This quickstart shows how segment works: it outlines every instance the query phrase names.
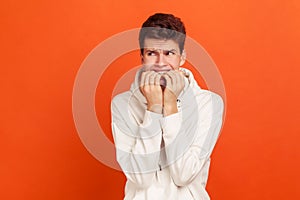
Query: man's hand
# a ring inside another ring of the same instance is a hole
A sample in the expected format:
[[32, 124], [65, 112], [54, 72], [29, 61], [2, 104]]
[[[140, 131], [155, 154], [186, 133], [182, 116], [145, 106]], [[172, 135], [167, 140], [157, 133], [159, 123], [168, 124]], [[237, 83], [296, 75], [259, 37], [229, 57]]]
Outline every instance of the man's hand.
[[161, 75], [153, 71], [147, 71], [142, 73], [140, 85], [140, 89], [142, 93], [145, 97], [147, 101], [147, 110], [157, 113], [162, 113], [163, 109], [163, 95], [162, 90], [160, 84]]
[[171, 70], [164, 75], [164, 77], [166, 81], [166, 88], [164, 89], [163, 98], [164, 116], [167, 116], [178, 112], [177, 105], [177, 99], [184, 87], [184, 76], [182, 72], [178, 70]]

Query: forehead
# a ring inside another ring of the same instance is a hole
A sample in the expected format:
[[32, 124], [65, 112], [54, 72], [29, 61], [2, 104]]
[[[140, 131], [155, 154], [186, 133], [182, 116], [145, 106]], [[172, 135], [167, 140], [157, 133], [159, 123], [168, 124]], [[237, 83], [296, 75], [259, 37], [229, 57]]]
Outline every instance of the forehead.
[[145, 38], [144, 43], [144, 48], [151, 49], [156, 49], [169, 50], [174, 49], [178, 51], [179, 51], [179, 46], [175, 41], [171, 40], [156, 39], [150, 38]]

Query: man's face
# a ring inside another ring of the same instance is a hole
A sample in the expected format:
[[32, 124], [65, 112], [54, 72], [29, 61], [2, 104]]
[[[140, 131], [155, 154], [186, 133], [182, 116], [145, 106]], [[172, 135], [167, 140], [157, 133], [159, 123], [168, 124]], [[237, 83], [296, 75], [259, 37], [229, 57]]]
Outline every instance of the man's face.
[[144, 66], [145, 71], [153, 71], [163, 73], [172, 70], [177, 70], [184, 63], [185, 59], [185, 55], [181, 55], [180, 52], [179, 46], [175, 41], [171, 40], [162, 40], [158, 39], [146, 38], [144, 41], [144, 50], [143, 55], [141, 55], [142, 59], [142, 63]]

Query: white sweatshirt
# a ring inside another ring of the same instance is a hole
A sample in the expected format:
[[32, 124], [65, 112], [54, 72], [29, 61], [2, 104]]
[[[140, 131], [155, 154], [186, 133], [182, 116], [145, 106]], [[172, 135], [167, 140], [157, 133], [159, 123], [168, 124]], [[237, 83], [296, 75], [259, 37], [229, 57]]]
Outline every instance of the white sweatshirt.
[[205, 200], [210, 199], [205, 189], [208, 176], [210, 161], [210, 156], [217, 140], [222, 123], [223, 107], [223, 102], [220, 96], [207, 90], [202, 90], [195, 81], [191, 72], [187, 69], [181, 68], [188, 75], [185, 79], [185, 87], [177, 99], [178, 113], [173, 114], [165, 117], [161, 114], [154, 113], [147, 110], [147, 103], [145, 98], [139, 90], [139, 70], [130, 90], [114, 97], [111, 107], [112, 111], [112, 129], [117, 155], [117, 160], [127, 178], [125, 189], [125, 200]]

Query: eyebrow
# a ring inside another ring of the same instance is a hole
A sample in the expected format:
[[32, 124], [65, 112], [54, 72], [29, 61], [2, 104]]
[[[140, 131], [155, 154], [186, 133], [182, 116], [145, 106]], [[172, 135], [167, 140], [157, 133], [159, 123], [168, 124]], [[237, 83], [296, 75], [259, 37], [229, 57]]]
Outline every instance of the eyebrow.
[[154, 49], [148, 48], [150, 49], [144, 48], [146, 51], [162, 51], [166, 52], [166, 51], [170, 52], [171, 51], [172, 52], [173, 51], [177, 52], [177, 50], [175, 49], [166, 50], [168, 49]]

